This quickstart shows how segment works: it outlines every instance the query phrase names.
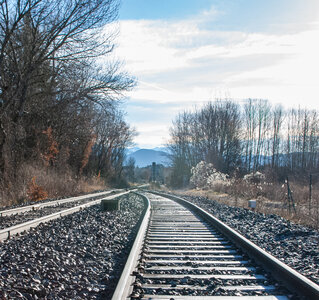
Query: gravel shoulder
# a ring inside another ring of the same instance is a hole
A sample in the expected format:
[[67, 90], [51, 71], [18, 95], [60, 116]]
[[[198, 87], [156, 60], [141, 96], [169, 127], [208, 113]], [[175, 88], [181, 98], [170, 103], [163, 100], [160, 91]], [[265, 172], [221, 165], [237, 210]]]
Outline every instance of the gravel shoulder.
[[204, 209], [252, 241], [260, 247], [273, 255], [317, 284], [319, 284], [319, 232], [313, 229], [301, 225], [295, 224], [279, 216], [272, 214], [268, 215], [251, 211], [248, 209], [229, 206], [207, 198], [199, 196], [193, 196], [183, 195], [184, 198]]
[[39, 226], [25, 235], [0, 243], [0, 299], [110, 299], [135, 237], [139, 219], [143, 210], [143, 201], [135, 196], [131, 196], [121, 201], [121, 211], [103, 212], [98, 204], [84, 210]]

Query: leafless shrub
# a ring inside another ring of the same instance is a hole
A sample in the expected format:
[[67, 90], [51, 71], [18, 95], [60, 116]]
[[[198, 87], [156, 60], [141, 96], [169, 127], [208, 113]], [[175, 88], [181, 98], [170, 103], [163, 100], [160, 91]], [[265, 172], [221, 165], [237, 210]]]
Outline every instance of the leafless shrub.
[[193, 187], [200, 188], [214, 188], [214, 186], [223, 185], [227, 186], [226, 185], [230, 184], [229, 180], [227, 179], [228, 175], [218, 171], [215, 169], [212, 163], [207, 163], [203, 161], [200, 161], [196, 166], [191, 169], [191, 173], [192, 175], [190, 179], [190, 183]]
[[253, 172], [245, 175], [244, 178], [245, 181], [249, 183], [256, 184], [261, 184], [264, 180], [265, 182], [265, 175], [262, 173], [258, 171], [257, 172]]

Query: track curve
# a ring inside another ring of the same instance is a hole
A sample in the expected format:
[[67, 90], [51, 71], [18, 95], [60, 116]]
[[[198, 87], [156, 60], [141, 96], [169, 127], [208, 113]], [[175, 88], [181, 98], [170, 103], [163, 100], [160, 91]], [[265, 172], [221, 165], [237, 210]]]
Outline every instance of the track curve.
[[[143, 222], [148, 223], [147, 230], [145, 225], [139, 234], [139, 238], [130, 255], [135, 261], [128, 261], [129, 265], [123, 273], [121, 281], [112, 299], [221, 299], [237, 299], [250, 299], [267, 300], [274, 299], [287, 300], [297, 291], [294, 299], [319, 299], [319, 287], [290, 268], [278, 261], [224, 224], [195, 206], [180, 198], [159, 194], [146, 193], [144, 197], [150, 202], [151, 212]], [[279, 274], [276, 278], [268, 271], [272, 270]], [[263, 268], [268, 264], [270, 268]]]

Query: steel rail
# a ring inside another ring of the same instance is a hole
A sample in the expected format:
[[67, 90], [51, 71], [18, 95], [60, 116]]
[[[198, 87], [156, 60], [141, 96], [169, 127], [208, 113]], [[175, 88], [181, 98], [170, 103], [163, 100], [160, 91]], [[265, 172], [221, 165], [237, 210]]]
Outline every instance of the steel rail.
[[145, 236], [150, 216], [150, 202], [148, 198], [142, 194], [136, 193], [138, 195], [143, 198], [145, 207], [144, 212], [141, 217], [139, 230], [135, 239], [128, 258], [123, 270], [122, 273], [112, 297], [112, 300], [126, 299], [128, 294], [129, 296], [133, 289], [132, 285], [135, 280], [134, 273], [137, 267], [137, 263], [140, 257], [140, 253], [139, 250], [142, 246]]
[[295, 270], [279, 260], [264, 250], [218, 219], [198, 206], [186, 200], [176, 196], [164, 193], [156, 192], [152, 191], [153, 194], [159, 195], [175, 201], [191, 209], [204, 218], [208, 222], [210, 223], [229, 239], [257, 262], [261, 264], [263, 268], [270, 272], [277, 281], [283, 283], [287, 288], [308, 299], [319, 299], [319, 286]]
[[46, 202], [33, 204], [31, 205], [23, 206], [11, 209], [3, 210], [0, 211], [0, 217], [3, 216], [8, 216], [21, 213], [38, 209], [49, 206], [55, 206], [60, 205], [66, 203], [73, 202], [81, 200], [88, 198], [94, 198], [104, 196], [115, 192], [120, 190], [109, 190], [111, 191], [107, 191], [78, 196], [77, 197], [73, 197], [57, 200], [50, 201]]
[[28, 230], [37, 226], [41, 223], [45, 223], [58, 218], [71, 214], [97, 204], [101, 201], [104, 200], [111, 200], [120, 197], [129, 193], [131, 191], [126, 191], [121, 193], [110, 196], [100, 199], [91, 201], [87, 203], [80, 205], [55, 213], [39, 218], [23, 223], [10, 227], [0, 230], [0, 241], [6, 240], [15, 235]]

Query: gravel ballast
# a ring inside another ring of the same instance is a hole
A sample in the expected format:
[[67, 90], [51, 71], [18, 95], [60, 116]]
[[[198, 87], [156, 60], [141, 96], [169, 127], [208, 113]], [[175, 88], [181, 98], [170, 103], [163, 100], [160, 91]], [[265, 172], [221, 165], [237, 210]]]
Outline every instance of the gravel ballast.
[[210, 213], [237, 231], [257, 245], [319, 285], [319, 232], [312, 229], [301, 225], [295, 224], [277, 215], [267, 215], [260, 213], [251, 211], [247, 209], [228, 206], [207, 198], [198, 196], [182, 196], [187, 200], [197, 205]]
[[0, 243], [0, 299], [110, 299], [129, 253], [131, 245], [134, 240], [139, 219], [143, 210], [143, 201], [133, 195], [121, 201], [121, 210], [108, 212], [101, 210], [99, 204], [84, 210], [39, 226], [25, 235]]
[[6, 228], [17, 225], [22, 223], [49, 215], [77, 206], [87, 203], [91, 201], [98, 200], [95, 198], [86, 198], [86, 199], [75, 201], [64, 203], [57, 205], [56, 204], [51, 206], [42, 207], [38, 209], [28, 211], [17, 214], [6, 216], [0, 216], [0, 230]]

